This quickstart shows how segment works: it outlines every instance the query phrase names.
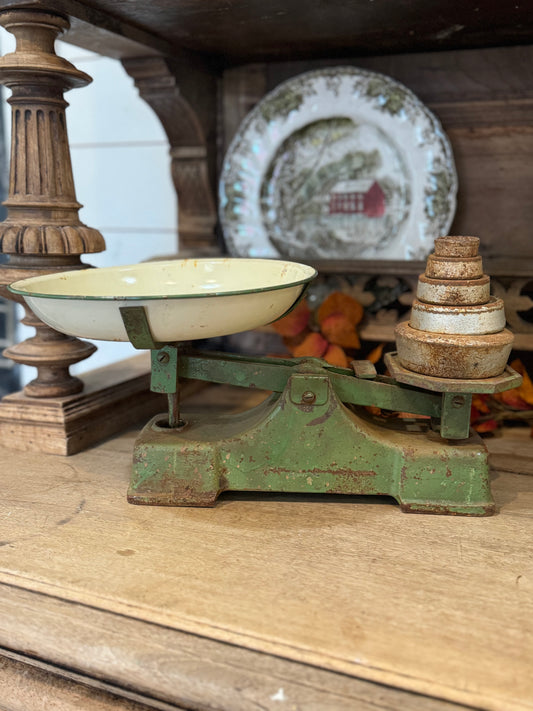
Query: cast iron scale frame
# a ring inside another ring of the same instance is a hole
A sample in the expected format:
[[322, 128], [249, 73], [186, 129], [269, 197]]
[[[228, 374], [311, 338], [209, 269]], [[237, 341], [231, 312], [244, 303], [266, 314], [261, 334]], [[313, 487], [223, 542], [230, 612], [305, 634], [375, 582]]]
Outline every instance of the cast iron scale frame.
[[[259, 491], [332, 494], [386, 495], [394, 498], [405, 512], [485, 516], [494, 513], [494, 502], [490, 491], [488, 453], [479, 435], [470, 430], [471, 393], [495, 393], [517, 386], [522, 378], [509, 367], [498, 377], [468, 380], [430, 377], [403, 369], [395, 354], [386, 354], [386, 363], [393, 377], [379, 376], [369, 361], [353, 361], [351, 370], [334, 367], [319, 359], [250, 358], [233, 354], [191, 351], [186, 344], [154, 342], [143, 306], [129, 306], [119, 309], [129, 338], [136, 349], [151, 349], [151, 390], [168, 395], [168, 413], [155, 416], [144, 428], [135, 443], [133, 471], [127, 499], [132, 503], [177, 506], [213, 506], [222, 491]], [[262, 404], [244, 413], [211, 415], [191, 412], [181, 416], [179, 409], [179, 378], [194, 379], [272, 391]], [[427, 417], [387, 419], [370, 416], [365, 405]]]

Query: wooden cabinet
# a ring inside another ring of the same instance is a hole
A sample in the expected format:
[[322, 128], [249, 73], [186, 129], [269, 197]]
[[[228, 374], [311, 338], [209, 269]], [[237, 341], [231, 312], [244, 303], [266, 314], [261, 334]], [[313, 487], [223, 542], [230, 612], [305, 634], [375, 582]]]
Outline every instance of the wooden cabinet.
[[[223, 498], [213, 510], [136, 507], [125, 503], [134, 431], [69, 458], [3, 449], [0, 510], [0, 707], [10, 711], [35, 710], [247, 709], [409, 709], [431, 711], [468, 708], [531, 709], [533, 669], [532, 538], [533, 487], [530, 440], [519, 433], [492, 443], [497, 516], [485, 519], [404, 515], [388, 500], [234, 495]], [[2, 0], [1, 10], [32, 10], [38, 33], [38, 11], [69, 19], [68, 42], [120, 59], [162, 122], [170, 141], [173, 177], [179, 194], [181, 242], [184, 250], [217, 251], [215, 187], [221, 157], [241, 119], [260, 97], [282, 80], [312, 67], [346, 63], [384, 72], [406, 83], [440, 118], [453, 144], [459, 173], [459, 207], [453, 230], [481, 235], [487, 269], [515, 307], [513, 317], [525, 347], [531, 342], [530, 299], [533, 260], [531, 187], [533, 142], [531, 65], [533, 17], [528, 3], [373, 0], [270, 0]], [[421, 271], [418, 263], [323, 264], [323, 270], [412, 279]], [[202, 392], [201, 407], [252, 404], [227, 387]]]
[[[165, 127], [171, 147], [172, 174], [180, 202], [180, 250], [196, 254], [224, 249], [216, 214], [216, 186], [222, 158], [243, 117], [265, 93], [287, 78], [312, 68], [347, 64], [382, 72], [404, 83], [438, 116], [452, 144], [459, 178], [458, 206], [451, 233], [479, 235], [486, 270], [494, 279], [494, 289], [505, 298], [510, 326], [516, 331], [518, 348], [531, 348], [533, 331], [533, 242], [530, 237], [533, 209], [529, 195], [533, 176], [531, 156], [533, 152], [531, 63], [533, 59], [533, 20], [527, 4], [506, 4], [384, 0], [380, 2], [311, 1], [175, 2], [160, 0], [151, 4], [105, 0], [96, 2], [5, 0], [3, 8], [40, 7], [68, 15], [71, 27], [64, 37], [67, 41], [122, 60], [144, 99], [151, 105]], [[423, 265], [419, 262], [357, 261], [320, 263], [322, 273], [351, 273], [359, 276], [362, 285], [375, 274], [396, 277], [411, 292]], [[392, 329], [377, 330], [375, 321], [367, 327], [367, 337], [392, 336]]]

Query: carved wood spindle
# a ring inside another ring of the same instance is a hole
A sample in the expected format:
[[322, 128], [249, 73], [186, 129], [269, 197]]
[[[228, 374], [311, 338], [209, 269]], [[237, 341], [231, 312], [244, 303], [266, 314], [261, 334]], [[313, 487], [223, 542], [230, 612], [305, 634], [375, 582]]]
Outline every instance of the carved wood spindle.
[[[80, 254], [104, 251], [105, 243], [100, 232], [83, 224], [77, 215], [81, 206], [76, 199], [66, 125], [64, 91], [87, 85], [92, 79], [54, 52], [55, 38], [69, 27], [68, 20], [62, 16], [41, 10], [7, 10], [0, 12], [0, 24], [16, 36], [16, 51], [0, 58], [0, 81], [13, 91], [8, 101], [12, 107], [12, 136], [9, 193], [7, 201], [8, 217], [0, 225], [0, 251], [9, 255], [9, 263], [0, 268], [0, 293], [8, 299], [17, 300], [5, 287], [17, 279], [87, 266], [81, 262]], [[24, 388], [24, 394], [33, 397], [56, 397], [69, 395], [83, 390], [83, 382], [69, 374], [69, 366], [86, 358], [94, 352], [95, 345], [58, 333], [42, 323], [25, 305], [26, 313], [23, 323], [36, 327], [36, 336], [5, 350], [5, 355], [18, 363], [35, 366], [39, 376]]]

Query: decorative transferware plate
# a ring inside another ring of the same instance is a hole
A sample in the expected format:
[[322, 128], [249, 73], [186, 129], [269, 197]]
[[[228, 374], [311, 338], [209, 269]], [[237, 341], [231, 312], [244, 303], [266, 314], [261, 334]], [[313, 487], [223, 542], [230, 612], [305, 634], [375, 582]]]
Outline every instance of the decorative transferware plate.
[[261, 100], [243, 122], [225, 157], [219, 188], [220, 213], [223, 231], [230, 254], [239, 256], [296, 258], [301, 259], [383, 259], [422, 260], [431, 252], [435, 238], [447, 232], [454, 216], [457, 181], [451, 148], [438, 120], [408, 88], [384, 75], [349, 67], [337, 67], [302, 74], [285, 82]]

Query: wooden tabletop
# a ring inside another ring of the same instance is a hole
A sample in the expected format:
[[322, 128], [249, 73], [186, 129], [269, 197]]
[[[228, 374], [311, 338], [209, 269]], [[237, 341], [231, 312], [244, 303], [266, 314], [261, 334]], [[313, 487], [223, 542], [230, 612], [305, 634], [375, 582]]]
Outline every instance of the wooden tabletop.
[[[354, 497], [310, 497], [234, 494], [223, 497], [213, 509], [141, 507], [125, 502], [135, 432], [130, 432], [70, 458], [3, 450], [2, 455], [2, 492], [0, 500], [0, 644], [6, 656], [50, 669], [60, 676], [79, 679], [155, 708], [278, 709], [444, 709], [468, 706], [487, 709], [533, 709], [533, 476], [496, 470], [492, 484], [499, 512], [491, 518], [406, 515], [389, 499]], [[212, 410], [219, 401], [237, 407], [244, 391], [222, 386], [203, 391], [194, 397]]]

